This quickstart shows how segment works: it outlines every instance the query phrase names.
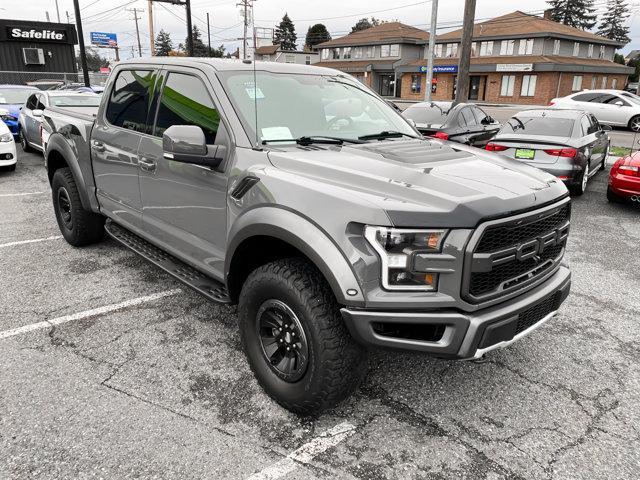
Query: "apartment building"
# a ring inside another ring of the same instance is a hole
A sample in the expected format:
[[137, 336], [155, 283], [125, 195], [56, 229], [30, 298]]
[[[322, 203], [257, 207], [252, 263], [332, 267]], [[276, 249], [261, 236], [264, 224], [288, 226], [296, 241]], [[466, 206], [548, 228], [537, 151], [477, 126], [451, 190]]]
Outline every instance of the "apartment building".
[[[607, 88], [622, 89], [633, 69], [613, 62], [614, 52], [624, 44], [600, 36], [555, 22], [549, 19], [517, 11], [474, 25], [470, 75], [470, 100], [509, 104], [547, 104], [550, 99], [584, 89]], [[428, 33], [397, 22], [391, 22], [326, 42], [318, 46], [321, 59], [317, 65], [335, 68], [354, 75], [381, 95], [411, 100], [423, 100], [425, 95], [427, 62], [426, 58]], [[462, 29], [436, 36], [435, 45], [434, 77], [432, 86], [433, 100], [452, 100], [455, 96]]]
[[325, 42], [316, 46], [320, 56], [320, 62], [315, 65], [337, 69], [349, 73], [381, 95], [389, 97], [402, 97], [401, 85], [398, 75], [398, 67], [424, 58], [425, 49], [429, 36], [428, 32], [397, 22], [389, 22]]

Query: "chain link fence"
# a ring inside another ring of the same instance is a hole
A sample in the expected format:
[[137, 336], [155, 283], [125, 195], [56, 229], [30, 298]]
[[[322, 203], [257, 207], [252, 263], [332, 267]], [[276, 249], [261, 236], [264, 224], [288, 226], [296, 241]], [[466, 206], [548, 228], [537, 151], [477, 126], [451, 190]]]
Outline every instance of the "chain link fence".
[[[0, 71], [0, 84], [28, 85], [32, 85], [44, 90], [65, 84], [80, 84], [84, 85], [84, 81], [82, 72], [75, 73], [43, 72], [11, 71]], [[90, 84], [96, 86], [104, 86], [109, 75], [108, 73], [89, 72]]]

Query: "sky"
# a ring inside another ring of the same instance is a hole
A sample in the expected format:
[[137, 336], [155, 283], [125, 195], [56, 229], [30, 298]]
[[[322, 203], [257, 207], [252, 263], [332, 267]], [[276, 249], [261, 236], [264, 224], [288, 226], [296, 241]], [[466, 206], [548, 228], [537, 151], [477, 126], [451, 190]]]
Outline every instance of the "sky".
[[[273, 28], [287, 12], [295, 25], [299, 46], [303, 44], [307, 28], [316, 23], [325, 24], [333, 38], [347, 34], [359, 18], [372, 16], [384, 20], [395, 20], [426, 30], [430, 22], [431, 2], [415, 0], [324, 0], [320, 1], [298, 0], [255, 0], [254, 5], [255, 26]], [[140, 32], [143, 55], [149, 55], [148, 0], [79, 0], [87, 45], [90, 31], [117, 33], [121, 58], [125, 59], [138, 54], [133, 8], [138, 10]], [[203, 40], [206, 44], [206, 14], [210, 15], [212, 47], [222, 44], [231, 52], [241, 45], [242, 21], [238, 0], [191, 0], [193, 21], [204, 34]], [[52, 21], [57, 21], [56, 0], [0, 0], [0, 18], [45, 21], [47, 11]], [[541, 13], [547, 6], [546, 0], [477, 0], [476, 20], [487, 19], [517, 10], [532, 13]], [[153, 8], [155, 33], [161, 28], [169, 32], [175, 45], [186, 40], [185, 7], [156, 3]], [[438, 14], [438, 33], [443, 33], [461, 24], [464, 0], [440, 0]], [[632, 42], [622, 49], [623, 53], [640, 48], [640, 0], [628, 0], [633, 12], [627, 23], [631, 28]], [[73, 0], [58, 0], [61, 21], [66, 22], [68, 12], [73, 22]], [[600, 14], [605, 10], [605, 0], [594, 0]], [[102, 48], [100, 53], [109, 58], [114, 58], [113, 52]]]

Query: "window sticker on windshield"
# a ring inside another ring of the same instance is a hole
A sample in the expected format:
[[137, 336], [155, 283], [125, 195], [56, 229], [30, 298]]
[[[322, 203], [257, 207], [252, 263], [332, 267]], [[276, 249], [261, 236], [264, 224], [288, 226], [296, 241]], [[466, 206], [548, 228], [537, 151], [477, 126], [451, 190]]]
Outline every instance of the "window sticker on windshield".
[[262, 140], [284, 140], [289, 139], [293, 140], [292, 134], [288, 127], [266, 127], [261, 129], [262, 135]]

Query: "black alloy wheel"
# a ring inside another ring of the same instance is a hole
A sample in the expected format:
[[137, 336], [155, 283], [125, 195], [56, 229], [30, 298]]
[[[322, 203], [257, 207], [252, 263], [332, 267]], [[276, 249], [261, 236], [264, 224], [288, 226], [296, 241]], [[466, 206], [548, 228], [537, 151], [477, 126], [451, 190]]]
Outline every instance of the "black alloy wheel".
[[70, 198], [68, 192], [65, 187], [59, 187], [57, 194], [57, 203], [61, 219], [65, 227], [72, 231], [73, 228], [72, 207]]

